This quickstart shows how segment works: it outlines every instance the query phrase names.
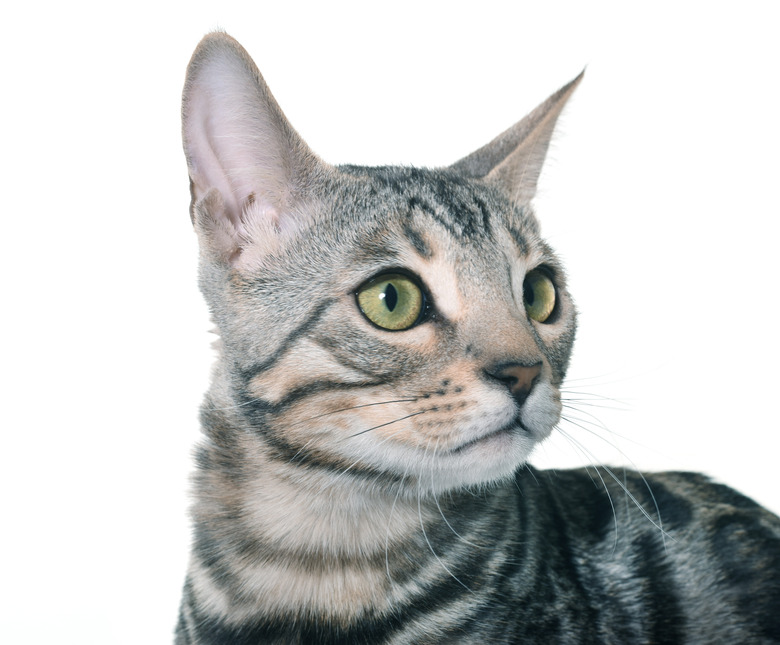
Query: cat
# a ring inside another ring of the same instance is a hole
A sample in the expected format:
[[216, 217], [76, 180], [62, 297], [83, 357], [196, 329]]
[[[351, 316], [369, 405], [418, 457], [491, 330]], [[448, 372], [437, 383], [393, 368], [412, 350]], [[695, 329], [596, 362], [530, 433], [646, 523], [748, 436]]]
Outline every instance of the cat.
[[561, 413], [561, 391], [575, 336], [576, 314], [562, 265], [542, 238], [531, 204], [555, 123], [582, 74], [490, 143], [446, 168], [331, 166], [318, 158], [289, 124], [246, 51], [226, 33], [211, 33], [198, 45], [188, 68], [183, 99], [183, 136], [192, 196], [190, 212], [200, 247], [200, 284], [218, 332], [218, 358], [201, 413], [204, 438], [195, 460], [192, 550], [175, 638], [177, 644], [534, 643], [776, 643], [780, 641], [780, 519], [742, 495], [699, 474], [675, 472], [596, 477], [592, 470], [538, 471], [526, 463], [534, 447], [554, 430]]

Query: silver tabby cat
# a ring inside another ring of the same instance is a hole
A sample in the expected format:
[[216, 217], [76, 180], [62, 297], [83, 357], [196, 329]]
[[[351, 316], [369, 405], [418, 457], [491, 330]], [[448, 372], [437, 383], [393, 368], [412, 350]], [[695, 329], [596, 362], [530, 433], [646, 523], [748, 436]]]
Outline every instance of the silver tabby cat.
[[[575, 311], [560, 263], [542, 238], [530, 205], [557, 117], [578, 83], [576, 79], [490, 143], [445, 169], [333, 166], [319, 160], [288, 123], [247, 53], [229, 36], [215, 32], [201, 41], [189, 65], [183, 99], [184, 144], [191, 182], [191, 216], [201, 245], [200, 283], [219, 334], [219, 356], [202, 410], [203, 442], [197, 454], [192, 552], [176, 634], [177, 644], [534, 643], [780, 643], [780, 520], [748, 499], [695, 473], [664, 473], [595, 483], [586, 471], [537, 472], [525, 463], [535, 446], [554, 430], [561, 411], [561, 390], [575, 334]], [[620, 483], [633, 493], [630, 504]]]

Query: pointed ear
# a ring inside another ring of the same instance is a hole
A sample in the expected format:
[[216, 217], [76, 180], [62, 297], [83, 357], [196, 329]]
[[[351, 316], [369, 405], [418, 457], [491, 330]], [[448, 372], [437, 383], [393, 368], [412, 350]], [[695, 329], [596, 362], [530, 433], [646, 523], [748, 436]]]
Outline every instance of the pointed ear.
[[286, 119], [250, 57], [237, 41], [223, 33], [213, 33], [206, 36], [197, 47], [188, 66], [182, 104], [183, 138], [191, 185], [191, 215], [200, 232], [221, 231], [206, 244], [225, 258], [234, 259], [253, 232], [282, 232], [300, 227], [302, 215], [300, 205], [305, 198], [313, 177], [326, 166], [311, 152]]
[[535, 195], [537, 184], [556, 122], [563, 108], [584, 75], [584, 71], [573, 80], [551, 96], [520, 121], [501, 134], [486, 145], [452, 165], [449, 168], [469, 178], [482, 178], [503, 188], [519, 204], [528, 203]]

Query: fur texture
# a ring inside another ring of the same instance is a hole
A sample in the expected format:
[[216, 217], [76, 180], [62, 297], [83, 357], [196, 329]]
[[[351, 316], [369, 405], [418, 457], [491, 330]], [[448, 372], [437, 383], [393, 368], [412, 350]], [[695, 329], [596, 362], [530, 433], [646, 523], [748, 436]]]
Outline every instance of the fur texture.
[[[446, 169], [334, 167], [316, 157], [288, 123], [247, 53], [229, 36], [215, 32], [200, 42], [188, 69], [183, 101], [184, 141], [192, 188], [191, 214], [201, 247], [200, 283], [220, 336], [219, 357], [202, 409], [204, 440], [197, 453], [192, 554], [176, 635], [176, 643], [663, 643], [780, 642], [780, 520], [742, 496], [695, 474], [667, 473], [601, 481], [586, 471], [538, 472], [526, 465], [529, 454], [554, 428], [560, 417], [560, 392], [575, 335], [576, 315], [560, 263], [542, 237], [530, 204], [556, 121], [579, 77], [489, 144]], [[390, 275], [396, 282], [378, 296], [392, 315], [405, 287], [419, 295], [419, 314], [398, 331], [374, 319], [360, 299], [376, 278]], [[537, 308], [544, 298], [553, 298], [541, 314]]]

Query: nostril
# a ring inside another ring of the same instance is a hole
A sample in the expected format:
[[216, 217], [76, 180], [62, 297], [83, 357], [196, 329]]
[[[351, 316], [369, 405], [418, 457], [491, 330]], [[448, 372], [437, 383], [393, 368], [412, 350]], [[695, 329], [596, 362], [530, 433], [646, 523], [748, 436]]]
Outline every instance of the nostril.
[[500, 364], [486, 371], [489, 376], [505, 384], [519, 405], [523, 405], [530, 393], [536, 381], [541, 373], [542, 363], [539, 362], [530, 366], [517, 363], [506, 363]]

